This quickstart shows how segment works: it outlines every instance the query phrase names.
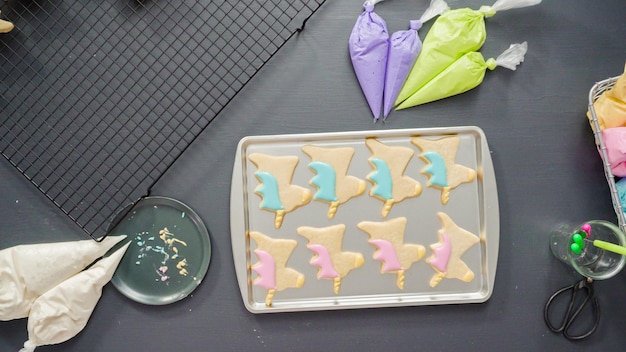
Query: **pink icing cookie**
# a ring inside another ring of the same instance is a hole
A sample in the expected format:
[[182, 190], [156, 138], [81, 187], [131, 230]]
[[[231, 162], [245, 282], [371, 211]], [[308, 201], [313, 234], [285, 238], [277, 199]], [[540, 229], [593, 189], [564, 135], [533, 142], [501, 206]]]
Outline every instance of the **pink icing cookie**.
[[425, 260], [433, 269], [436, 273], [432, 277], [429, 283], [431, 287], [437, 286], [443, 278], [454, 279], [458, 279], [464, 282], [471, 282], [474, 278], [474, 273], [461, 258], [465, 252], [480, 241], [478, 236], [458, 226], [446, 213], [438, 212], [437, 214], [442, 226], [438, 232], [439, 242], [431, 245], [432, 255]]
[[376, 249], [373, 256], [374, 259], [381, 261], [381, 273], [396, 273], [396, 286], [402, 290], [404, 287], [405, 271], [409, 269], [412, 264], [420, 260], [425, 254], [425, 247], [417, 244], [405, 243], [404, 238], [407, 223], [407, 219], [403, 217], [400, 217], [381, 222], [363, 221], [357, 224], [357, 227], [368, 234], [369, 238], [369, 243], [373, 245]]
[[626, 177], [626, 127], [615, 127], [602, 130], [602, 135], [606, 149], [608, 159], [607, 161], [610, 165], [612, 173], [616, 176], [622, 177]]
[[263, 288], [267, 290], [267, 294], [265, 298], [265, 305], [268, 307], [272, 306], [274, 296], [277, 291], [281, 291], [287, 288], [299, 288], [303, 286], [305, 278], [303, 274], [291, 268], [287, 267], [287, 262], [297, 244], [296, 240], [286, 239], [275, 239], [267, 236], [260, 232], [252, 231], [247, 235], [258, 245], [254, 252], [260, 261], [251, 266], [251, 269], [258, 274], [252, 284]]
[[316, 253], [309, 263], [318, 267], [317, 279], [333, 279], [333, 284], [334, 293], [338, 294], [340, 290], [342, 280], [348, 273], [364, 264], [364, 256], [360, 253], [350, 252], [341, 250], [346, 227], [343, 223], [331, 226], [320, 228], [304, 226], [298, 227], [296, 230], [298, 234], [308, 239], [308, 243], [307, 248]]

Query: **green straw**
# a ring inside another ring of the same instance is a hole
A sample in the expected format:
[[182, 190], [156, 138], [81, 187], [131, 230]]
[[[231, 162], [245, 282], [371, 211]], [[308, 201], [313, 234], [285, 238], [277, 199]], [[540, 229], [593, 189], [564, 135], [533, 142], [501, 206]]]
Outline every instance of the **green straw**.
[[621, 246], [616, 244], [599, 240], [593, 240], [593, 245], [599, 248], [615, 253], [626, 256], [626, 247]]

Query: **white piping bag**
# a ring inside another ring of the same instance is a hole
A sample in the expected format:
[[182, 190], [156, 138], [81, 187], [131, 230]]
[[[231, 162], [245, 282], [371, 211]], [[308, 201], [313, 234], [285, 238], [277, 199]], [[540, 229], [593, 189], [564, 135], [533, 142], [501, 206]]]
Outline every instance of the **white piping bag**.
[[28, 338], [20, 352], [32, 352], [38, 346], [62, 343], [77, 335], [86, 325], [102, 294], [102, 289], [111, 279], [116, 269], [130, 244], [129, 242], [109, 256], [100, 260], [87, 269], [73, 276], [46, 292], [33, 303], [28, 320]]
[[0, 321], [10, 320], [27, 317], [34, 301], [48, 290], [81, 271], [103, 255], [126, 236], [109, 236], [100, 242], [89, 240], [24, 245], [20, 245], [0, 250]]

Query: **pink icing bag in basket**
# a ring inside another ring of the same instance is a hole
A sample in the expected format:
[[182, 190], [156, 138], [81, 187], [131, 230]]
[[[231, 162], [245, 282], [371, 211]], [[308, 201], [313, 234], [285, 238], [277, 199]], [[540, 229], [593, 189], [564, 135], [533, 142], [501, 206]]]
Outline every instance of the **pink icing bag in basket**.
[[605, 129], [602, 131], [602, 135], [606, 149], [607, 161], [610, 165], [612, 173], [616, 176], [622, 177], [626, 177], [626, 127], [614, 127]]

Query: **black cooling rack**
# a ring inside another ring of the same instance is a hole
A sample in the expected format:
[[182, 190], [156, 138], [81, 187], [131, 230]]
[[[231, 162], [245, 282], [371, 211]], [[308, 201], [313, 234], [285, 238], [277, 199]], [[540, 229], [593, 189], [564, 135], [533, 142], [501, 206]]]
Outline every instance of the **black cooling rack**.
[[152, 186], [237, 93], [326, 0], [223, 0], [219, 1], [49, 0], [11, 0], [0, 3], [0, 18], [14, 22], [13, 32], [0, 35], [0, 150], [3, 156], [93, 239], [104, 235], [115, 213], [125, 206], [149, 195]]

